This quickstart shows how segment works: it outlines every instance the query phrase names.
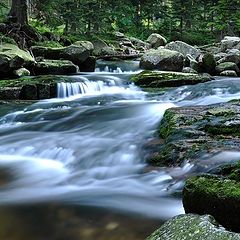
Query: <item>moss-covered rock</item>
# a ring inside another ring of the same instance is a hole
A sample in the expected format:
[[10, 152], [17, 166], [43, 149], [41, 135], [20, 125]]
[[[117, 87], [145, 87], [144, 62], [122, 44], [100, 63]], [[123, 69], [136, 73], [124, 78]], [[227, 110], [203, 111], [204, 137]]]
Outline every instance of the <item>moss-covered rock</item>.
[[240, 184], [238, 181], [212, 176], [205, 175], [207, 176], [200, 176], [189, 178], [186, 182], [183, 192], [183, 203], [186, 213], [209, 214], [215, 217], [216, 220], [225, 227], [234, 231], [240, 232], [240, 221], [239, 217], [240, 213]]
[[164, 87], [176, 87], [184, 85], [191, 85], [206, 82], [212, 80], [211, 76], [207, 75], [201, 75], [189, 73], [172, 72], [160, 71], [144, 71], [134, 76], [130, 79], [137, 85], [143, 87], [151, 87], [155, 88]]
[[209, 153], [216, 153], [222, 151], [240, 151], [240, 104], [239, 100], [231, 102], [218, 104], [207, 106], [200, 106], [167, 109], [160, 124], [158, 133], [161, 140], [162, 138], [162, 143], [155, 147], [148, 159], [149, 162], [155, 165], [180, 165], [184, 160], [192, 161], [204, 154]]
[[74, 65], [71, 61], [65, 60], [43, 60], [41, 61], [36, 63], [33, 68], [31, 72], [35, 75], [47, 75], [51, 74], [62, 75], [77, 73], [78, 69], [78, 66]]
[[158, 70], [167, 71], [182, 71], [183, 67], [184, 59], [183, 55], [179, 52], [160, 48], [156, 50], [150, 50], [145, 53], [142, 57], [140, 61], [140, 67], [143, 69], [150, 70], [154, 70], [154, 69]]
[[87, 61], [90, 59], [93, 49], [93, 45], [91, 42], [83, 41], [78, 41], [71, 45], [66, 47], [56, 48], [45, 47], [39, 46], [33, 46], [32, 49], [33, 53], [35, 57], [42, 57], [46, 59], [57, 60], [68, 60], [72, 62], [76, 65], [78, 66], [81, 71], [87, 71], [85, 68], [85, 62], [88, 62], [88, 65], [92, 63], [92, 65], [91, 69], [95, 69], [95, 61], [91, 61]]
[[145, 240], [240, 240], [240, 234], [235, 233], [227, 231], [214, 220], [214, 218], [208, 215], [201, 216], [190, 214], [185, 215], [179, 215], [168, 221]]
[[237, 65], [235, 64], [237, 63], [229, 62], [223, 62], [216, 66], [216, 72], [219, 74], [224, 71], [230, 70], [234, 71], [238, 74], [240, 74], [240, 71]]

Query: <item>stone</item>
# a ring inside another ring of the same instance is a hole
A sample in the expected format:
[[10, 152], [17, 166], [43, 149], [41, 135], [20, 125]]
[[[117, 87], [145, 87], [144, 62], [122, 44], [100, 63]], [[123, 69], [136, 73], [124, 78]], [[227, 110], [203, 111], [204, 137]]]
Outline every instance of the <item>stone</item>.
[[219, 74], [224, 71], [229, 70], [235, 71], [238, 75], [240, 72], [240, 71], [238, 67], [235, 63], [231, 62], [223, 62], [216, 66], [216, 72]]
[[107, 47], [102, 48], [101, 52], [100, 53], [101, 56], [112, 56], [117, 54], [116, 50], [112, 47], [109, 46]]
[[182, 71], [183, 73], [187, 73], [198, 74], [198, 72], [192, 68], [188, 67], [184, 67]]
[[219, 64], [225, 62], [233, 62], [237, 64], [238, 66], [240, 62], [240, 51], [236, 49], [232, 49], [228, 51], [225, 56], [218, 60], [217, 64]]
[[187, 54], [185, 58], [184, 65], [185, 67], [189, 67], [193, 69], [198, 72], [199, 68], [198, 63], [190, 54]]
[[92, 43], [94, 47], [94, 49], [93, 53], [95, 56], [99, 56], [100, 55], [103, 48], [108, 47], [107, 43], [100, 39], [95, 39], [97, 40], [93, 40]]
[[44, 75], [53, 74], [60, 75], [77, 73], [78, 67], [71, 62], [72, 61], [64, 60], [44, 60], [40, 62], [37, 62], [34, 66], [32, 70], [34, 75]]
[[125, 38], [125, 35], [123, 33], [116, 31], [115, 33], [114, 31], [114, 36], [119, 39]]
[[240, 240], [240, 234], [231, 232], [226, 230], [220, 225], [216, 222], [214, 218], [208, 215], [201, 216], [192, 214], [187, 214], [185, 215], [181, 215], [177, 216], [163, 224], [163, 225], [150, 236], [145, 240]]
[[176, 42], [171, 42], [167, 44], [165, 48], [171, 50], [173, 50], [179, 52], [185, 56], [183, 57], [186, 57], [188, 53], [190, 55], [195, 59], [197, 59], [201, 53], [198, 49], [184, 42], [180, 41], [174, 41]]
[[227, 70], [222, 72], [221, 71], [220, 76], [222, 76], [235, 77], [237, 77], [238, 76], [236, 72], [232, 70]]
[[228, 49], [232, 49], [233, 48], [239, 44], [240, 44], [240, 39], [239, 37], [235, 37], [227, 36], [221, 41], [221, 50], [222, 52], [226, 52]]
[[216, 63], [214, 55], [211, 53], [205, 53], [203, 54], [198, 57], [199, 65], [199, 71], [201, 72], [208, 73], [214, 75], [215, 73]]
[[133, 76], [131, 79], [137, 86], [150, 88], [149, 87], [155, 88], [170, 87], [176, 87], [186, 85], [192, 85], [205, 82], [212, 80], [212, 78], [211, 77], [206, 75], [202, 75], [178, 72], [153, 71], [145, 71]]
[[155, 50], [150, 50], [145, 53], [141, 58], [140, 63], [140, 68], [148, 70], [152, 70], [155, 69], [165, 71], [182, 71], [184, 62], [184, 58], [182, 54], [178, 52], [166, 49], [159, 49]]
[[183, 192], [183, 205], [186, 213], [207, 214], [211, 215], [222, 225], [226, 228], [236, 232], [240, 232], [240, 221], [239, 217], [240, 211], [240, 182], [238, 181], [222, 177], [218, 177], [209, 175], [201, 175], [203, 176], [192, 177], [187, 180]]
[[19, 68], [21, 69], [14, 70], [13, 73], [16, 77], [30, 76], [30, 71], [25, 68]]
[[151, 47], [156, 49], [161, 46], [165, 46], [167, 44], [167, 40], [162, 36], [160, 34], [155, 33], [151, 34], [148, 38], [147, 41], [151, 46]]
[[132, 43], [136, 48], [136, 49], [141, 50], [147, 50], [151, 48], [151, 44], [143, 41], [139, 39], [132, 37], [130, 37], [130, 40]]
[[[184, 107], [167, 109], [160, 123], [158, 132], [159, 139], [163, 142], [154, 148], [147, 161], [156, 166], [177, 166], [186, 161], [192, 162], [206, 154], [212, 154], [227, 151], [240, 151], [240, 101], [238, 100], [232, 102], [216, 104], [205, 106]], [[149, 152], [151, 152], [151, 147], [149, 147]]]

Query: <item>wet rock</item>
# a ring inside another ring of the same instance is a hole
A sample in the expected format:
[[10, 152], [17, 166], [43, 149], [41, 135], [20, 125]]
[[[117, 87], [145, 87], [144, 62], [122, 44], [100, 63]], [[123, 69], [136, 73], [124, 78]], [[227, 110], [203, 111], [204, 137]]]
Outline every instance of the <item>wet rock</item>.
[[186, 213], [210, 214], [221, 224], [228, 229], [230, 229], [233, 231], [240, 232], [240, 221], [239, 217], [240, 211], [240, 183], [237, 181], [218, 177], [205, 175], [207, 176], [200, 176], [189, 178], [186, 182], [183, 192], [183, 203]]
[[184, 107], [180, 108], [173, 108], [166, 110], [166, 111], [159, 127], [159, 137], [163, 140], [165, 144], [159, 144], [158, 149], [153, 152], [151, 156], [149, 156], [148, 161], [154, 165], [165, 166], [179, 165], [185, 161], [193, 161], [205, 154], [211, 154], [226, 151], [240, 151], [240, 105], [239, 99], [233, 102], [224, 103], [207, 106]]
[[151, 34], [148, 38], [147, 41], [151, 46], [151, 47], [156, 49], [161, 46], [165, 46], [167, 44], [167, 40], [162, 36], [160, 34], [155, 33]]
[[182, 71], [184, 59], [182, 54], [178, 52], [169, 50], [167, 49], [159, 49], [155, 50], [150, 50], [145, 53], [142, 57], [140, 61], [140, 66], [142, 69], [151, 70], [155, 69], [165, 71]]
[[102, 48], [101, 52], [100, 53], [101, 56], [113, 56], [117, 54], [116, 49], [115, 51], [114, 47], [107, 46], [107, 47]]
[[216, 66], [216, 72], [219, 74], [224, 71], [230, 70], [234, 71], [238, 74], [240, 74], [240, 71], [238, 67], [235, 63], [231, 62], [223, 62]]
[[0, 100], [13, 100], [20, 99], [21, 87], [0, 87]]
[[229, 49], [235, 48], [239, 43], [240, 45], [240, 38], [238, 37], [234, 37], [226, 36], [221, 42], [221, 50], [222, 52], [226, 52]]
[[38, 62], [36, 63], [32, 70], [34, 75], [43, 75], [54, 74], [58, 75], [71, 74], [76, 73], [78, 69], [79, 68], [70, 61], [66, 60], [44, 60], [40, 62]]
[[171, 50], [173, 50], [179, 52], [185, 56], [183, 57], [186, 57], [188, 53], [190, 55], [195, 59], [197, 59], [197, 58], [201, 53], [198, 49], [184, 42], [180, 41], [174, 41], [176, 42], [171, 42], [167, 44], [165, 48]]
[[145, 240], [197, 240], [195, 239], [202, 240], [240, 240], [240, 234], [235, 233], [227, 231], [214, 220], [214, 218], [208, 215], [201, 216], [190, 214], [185, 215], [179, 215], [168, 221], [157, 230], [150, 236]]
[[231, 70], [227, 70], [222, 72], [221, 71], [220, 76], [234, 77], [237, 77], [237, 73], [235, 71]]
[[131, 80], [137, 85], [143, 87], [150, 87], [154, 88], [165, 87], [176, 87], [184, 85], [192, 85], [197, 84], [202, 82], [206, 82], [211, 80], [213, 79], [209, 76], [205, 75], [201, 75], [189, 73], [175, 72], [154, 71], [144, 71], [132, 77]]

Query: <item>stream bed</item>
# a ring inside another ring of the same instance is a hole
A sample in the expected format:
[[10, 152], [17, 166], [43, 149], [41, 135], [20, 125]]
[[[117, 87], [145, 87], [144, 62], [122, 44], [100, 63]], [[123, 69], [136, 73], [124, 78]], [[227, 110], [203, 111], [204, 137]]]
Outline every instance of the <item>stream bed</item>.
[[[83, 73], [72, 76], [67, 76], [73, 83], [59, 83], [58, 88], [58, 98], [29, 103], [1, 105], [0, 119], [0, 239], [19, 240], [25, 239], [32, 240], [61, 240], [65, 239], [104, 240], [143, 239], [168, 219], [184, 212], [182, 205], [180, 193], [187, 176], [198, 173], [198, 162], [192, 163], [184, 163], [180, 168], [160, 168], [147, 170], [146, 155], [143, 145], [154, 138], [157, 128], [166, 109], [173, 107], [177, 107], [193, 105], [207, 105], [240, 98], [240, 79], [222, 78], [206, 83], [193, 86], [186, 86], [170, 90], [164, 94], [146, 93], [129, 82], [129, 77], [137, 71], [136, 63], [126, 64], [120, 67], [116, 66], [106, 66], [101, 62], [95, 73]], [[240, 159], [240, 153], [221, 153], [216, 156], [203, 156], [199, 161], [206, 161], [210, 168], [216, 163], [223, 162], [226, 155], [233, 161]]]

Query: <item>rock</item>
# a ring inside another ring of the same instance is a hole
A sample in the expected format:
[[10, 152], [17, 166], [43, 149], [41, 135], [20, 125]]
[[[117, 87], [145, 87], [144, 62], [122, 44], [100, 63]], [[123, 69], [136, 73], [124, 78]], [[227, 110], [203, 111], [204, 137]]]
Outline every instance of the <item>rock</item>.
[[214, 57], [216, 62], [223, 58], [228, 54], [226, 53], [217, 53], [219, 54], [215, 54]]
[[148, 38], [147, 41], [151, 46], [151, 47], [156, 49], [161, 46], [165, 46], [167, 44], [167, 40], [162, 36], [160, 34], [155, 33], [151, 34]]
[[192, 68], [188, 67], [184, 67], [182, 71], [183, 73], [187, 73], [198, 74], [198, 72]]
[[216, 62], [213, 54], [209, 53], [204, 53], [206, 54], [203, 54], [198, 57], [199, 65], [199, 71], [201, 72], [208, 73], [213, 75], [215, 74]]
[[[71, 45], [66, 47], [58, 48], [51, 48], [38, 46], [34, 46], [32, 47], [32, 51], [35, 57], [44, 57], [45, 59], [58, 60], [68, 60], [70, 61], [79, 67], [81, 71], [85, 71], [85, 69], [81, 66], [85, 64], [83, 63], [88, 60], [93, 50], [93, 45], [91, 42], [83, 41], [78, 41]], [[96, 67], [94, 66], [96, 65], [92, 66], [92, 69]]]
[[163, 225], [150, 236], [145, 240], [240, 240], [240, 234], [235, 233], [227, 231], [214, 220], [214, 218], [208, 215], [201, 216], [190, 214], [185, 215], [181, 215], [177, 216], [163, 224]]
[[72, 61], [64, 60], [44, 60], [40, 62], [38, 62], [36, 63], [32, 70], [34, 75], [44, 75], [53, 74], [60, 75], [77, 73], [78, 67], [71, 62]]
[[136, 38], [132, 37], [130, 37], [130, 40], [132, 43], [136, 48], [136, 49], [141, 50], [147, 50], [151, 48], [151, 44], [148, 43]]
[[228, 51], [225, 55], [225, 56], [218, 60], [217, 64], [219, 64], [225, 62], [233, 62], [237, 64], [237, 66], [240, 62], [240, 51], [236, 49], [232, 49]]
[[2, 76], [6, 74], [11, 74], [13, 71], [18, 69], [24, 66], [28, 66], [34, 63], [35, 61], [29, 52], [23, 50], [12, 44], [1, 44], [0, 47], [0, 77], [2, 74]]
[[21, 87], [0, 87], [0, 100], [15, 100], [20, 99]]
[[197, 57], [202, 53], [199, 50], [192, 46], [184, 42], [180, 41], [174, 41], [176, 42], [171, 42], [167, 44], [165, 48], [171, 50], [173, 50], [179, 52], [185, 56], [183, 57], [186, 57], [188, 53], [190, 55], [195, 59], [199, 58]]
[[178, 52], [169, 50], [167, 49], [159, 49], [157, 50], [150, 50], [145, 53], [142, 57], [140, 61], [140, 66], [142, 69], [151, 70], [155, 69], [159, 70], [168, 71], [182, 71], [183, 67], [183, 64], [184, 60], [183, 55]]
[[240, 72], [240, 71], [238, 67], [235, 63], [231, 62], [223, 62], [225, 63], [220, 63], [220, 64], [216, 66], [216, 72], [219, 74], [224, 71], [229, 70], [235, 71], [238, 75]]
[[212, 154], [224, 151], [240, 151], [240, 100], [233, 101], [235, 102], [224, 103], [207, 106], [184, 107], [167, 109], [159, 126], [159, 138], [162, 142], [149, 156], [148, 161], [152, 164], [160, 166], [176, 166], [183, 163], [185, 161], [189, 161], [191, 162], [205, 154], [211, 153]]
[[117, 54], [117, 53], [113, 47], [107, 46], [109, 47], [104, 47], [101, 51], [100, 55], [103, 56], [112, 56]]
[[103, 40], [99, 39], [92, 41], [92, 45], [93, 43], [94, 49], [93, 53], [96, 57], [97, 56], [101, 55], [101, 52], [103, 48], [108, 47], [108, 46]]
[[210, 214], [221, 224], [228, 229], [230, 229], [233, 231], [240, 232], [240, 221], [239, 217], [240, 211], [240, 183], [237, 181], [219, 177], [206, 175], [207, 176], [202, 176], [192, 177], [187, 180], [183, 192], [183, 203], [186, 213]]
[[231, 70], [227, 70], [222, 72], [221, 71], [220, 76], [222, 76], [235, 77], [237, 77], [237, 73], [235, 71]]
[[30, 71], [25, 68], [19, 68], [21, 69], [14, 70], [13, 73], [16, 77], [30, 76]]
[[232, 49], [233, 48], [239, 44], [240, 44], [240, 38], [238, 37], [234, 37], [226, 36], [221, 42], [221, 50], [222, 52], [226, 52], [228, 49]]
[[198, 72], [199, 68], [198, 63], [191, 55], [187, 54], [185, 58], [184, 65], [185, 67], [189, 67], [193, 69]]
[[174, 72], [154, 71], [144, 71], [132, 77], [131, 79], [137, 86], [146, 87], [160, 88], [163, 87], [176, 87], [186, 85], [191, 85], [209, 81], [211, 80], [211, 77], [204, 75], [193, 74], [187, 73]]

